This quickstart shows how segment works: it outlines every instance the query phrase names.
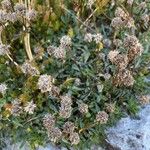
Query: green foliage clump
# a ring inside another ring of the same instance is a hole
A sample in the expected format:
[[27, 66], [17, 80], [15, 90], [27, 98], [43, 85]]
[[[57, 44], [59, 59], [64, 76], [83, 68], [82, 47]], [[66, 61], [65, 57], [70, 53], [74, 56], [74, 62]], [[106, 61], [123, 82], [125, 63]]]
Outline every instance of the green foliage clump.
[[104, 130], [108, 127], [113, 125], [123, 116], [127, 113], [133, 116], [139, 111], [139, 103], [146, 104], [150, 101], [147, 95], [149, 90], [149, 82], [146, 81], [149, 76], [150, 55], [149, 50], [150, 37], [149, 20], [150, 6], [149, 2], [143, 2], [139, 0], [132, 3], [129, 1], [118, 1], [114, 3], [107, 0], [99, 0], [93, 1], [78, 0], [68, 1], [58, 0], [54, 1], [28, 0], [17, 2], [6, 0], [1, 1], [0, 20], [0, 89], [0, 148], [6, 145], [3, 140], [4, 137], [11, 136], [13, 142], [28, 142], [33, 150], [38, 145], [43, 145], [50, 141], [58, 145], [68, 147], [72, 146], [77, 149], [84, 149], [89, 147], [93, 144], [103, 144], [106, 137]]

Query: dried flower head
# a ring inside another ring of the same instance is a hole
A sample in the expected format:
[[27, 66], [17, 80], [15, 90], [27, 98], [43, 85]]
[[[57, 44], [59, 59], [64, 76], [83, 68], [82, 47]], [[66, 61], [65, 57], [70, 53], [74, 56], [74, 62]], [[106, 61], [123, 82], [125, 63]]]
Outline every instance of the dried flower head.
[[44, 74], [46, 75], [41, 75], [38, 81], [38, 87], [41, 91], [42, 93], [46, 92], [51, 91], [52, 87], [52, 77], [50, 75]]
[[122, 8], [118, 7], [117, 8], [115, 12], [115, 17], [119, 17], [123, 19], [127, 19], [127, 15], [128, 16]]
[[121, 46], [122, 45], [122, 41], [119, 39], [115, 39], [114, 38], [113, 43], [117, 48]]
[[93, 35], [90, 33], [86, 33], [84, 37], [84, 41], [88, 42], [92, 42], [93, 38]]
[[63, 126], [63, 133], [70, 134], [74, 132], [75, 126], [73, 122], [67, 121]]
[[115, 28], [117, 30], [125, 26], [125, 21], [123, 21], [120, 17], [116, 17], [112, 19], [111, 26]]
[[107, 73], [105, 73], [104, 76], [105, 80], [109, 80], [111, 78], [111, 74]]
[[115, 104], [113, 103], [106, 103], [105, 106], [105, 110], [109, 113], [113, 113], [115, 110]]
[[107, 113], [104, 111], [99, 111], [96, 116], [96, 121], [100, 123], [101, 124], [106, 124], [108, 120], [108, 116], [109, 117]]
[[66, 57], [66, 50], [61, 46], [60, 46], [56, 48], [53, 53], [54, 57], [57, 57], [55, 58], [60, 59], [64, 60]]
[[59, 112], [60, 117], [65, 118], [69, 118], [71, 115], [72, 111], [72, 107], [70, 106], [66, 107], [68, 106], [61, 106]]
[[57, 48], [57, 47], [50, 45], [49, 47], [48, 45], [47, 51], [50, 56], [54, 54], [54, 52]]
[[27, 102], [27, 103], [24, 108], [24, 111], [29, 114], [33, 114], [36, 107], [36, 106], [33, 101], [33, 99], [31, 102]]
[[72, 145], [76, 145], [79, 144], [80, 140], [79, 134], [75, 132], [73, 132], [72, 134], [71, 132], [69, 139]]
[[142, 15], [141, 19], [144, 23], [145, 27], [146, 25], [147, 27], [150, 20], [150, 16], [147, 14], [143, 14], [145, 15]]
[[132, 35], [127, 35], [125, 39], [124, 40], [124, 46], [127, 48], [129, 48], [134, 46], [138, 44], [139, 42], [139, 41], [136, 36]]
[[115, 50], [111, 51], [110, 51], [108, 55], [108, 59], [112, 62], [114, 62], [115, 57], [119, 54], [119, 51]]
[[14, 99], [16, 100], [12, 101], [11, 114], [14, 116], [20, 116], [20, 114], [21, 114], [23, 109], [21, 105], [21, 101], [18, 99]]
[[26, 12], [26, 8], [25, 4], [21, 3], [16, 3], [14, 7], [15, 12], [20, 16], [25, 16]]
[[52, 86], [52, 89], [50, 93], [52, 96], [56, 97], [60, 95], [60, 88], [56, 86]]
[[59, 111], [59, 115], [63, 118], [68, 118], [71, 116], [72, 110], [72, 106], [71, 108], [72, 102], [72, 100], [70, 96], [66, 95], [65, 96], [61, 96], [61, 106]]
[[1, 3], [3, 9], [10, 10], [12, 8], [10, 0], [3, 0]]
[[125, 27], [130, 28], [134, 27], [134, 23], [135, 25], [134, 20], [132, 17], [128, 17], [127, 21], [126, 19], [126, 23]]
[[48, 130], [48, 136], [50, 140], [50, 141], [55, 143], [59, 141], [59, 139], [60, 141], [62, 137], [62, 133], [61, 130], [57, 127], [52, 127], [52, 128]]
[[126, 69], [122, 70], [120, 70], [115, 76], [114, 74], [113, 82], [115, 86], [127, 86], [125, 87], [133, 86], [134, 82], [134, 80], [133, 76], [132, 76], [130, 71]]
[[72, 104], [72, 100], [70, 96], [69, 95], [65, 95], [60, 97], [61, 99], [61, 104], [64, 106], [71, 106]]
[[141, 95], [143, 96], [139, 96], [138, 99], [140, 104], [142, 105], [146, 105], [150, 103], [150, 95]]
[[41, 46], [37, 45], [38, 46], [35, 46], [33, 50], [35, 54], [41, 54], [43, 49]]
[[94, 40], [97, 44], [101, 42], [102, 40], [102, 34], [100, 33], [96, 33], [98, 34], [94, 34], [93, 37]]
[[53, 116], [50, 114], [46, 114], [43, 119], [43, 126], [48, 130], [55, 126], [55, 120], [54, 116]]
[[28, 74], [34, 76], [41, 74], [40, 73], [37, 69], [37, 68], [32, 66], [30, 63], [26, 62], [22, 64], [24, 65], [21, 66], [21, 69], [24, 74]]
[[141, 55], [144, 50], [142, 45], [139, 43], [137, 44], [134, 46], [129, 48], [131, 49], [128, 49], [128, 57], [129, 61], [131, 61], [135, 59], [136, 57]]
[[16, 12], [12, 12], [14, 13], [8, 13], [7, 17], [8, 21], [12, 22], [13, 23], [17, 21], [18, 20], [18, 16], [17, 16]]
[[91, 8], [93, 4], [94, 4], [96, 0], [88, 0], [87, 5], [88, 8]]
[[134, 0], [127, 0], [127, 4], [131, 6], [132, 6]]
[[78, 78], [76, 78], [75, 81], [75, 85], [79, 86], [81, 84], [81, 80]]
[[0, 44], [0, 55], [4, 55], [8, 53], [9, 51], [10, 46], [8, 45]]
[[4, 95], [5, 94], [7, 89], [7, 85], [3, 83], [1, 84], [0, 85], [0, 93], [2, 93]]
[[6, 11], [4, 10], [0, 10], [0, 22], [2, 23], [6, 23], [8, 20], [8, 15]]
[[84, 114], [88, 113], [88, 105], [84, 103], [80, 103], [82, 104], [79, 104], [79, 108], [78, 108], [81, 113]]
[[112, 63], [116, 65], [117, 66], [119, 70], [125, 69], [127, 67], [128, 63], [128, 58], [126, 54], [118, 54], [112, 61]]
[[61, 47], [63, 47], [70, 46], [72, 44], [71, 39], [69, 36], [65, 35], [66, 36], [62, 36], [60, 40]]
[[37, 16], [37, 12], [33, 9], [32, 9], [28, 11], [27, 10], [26, 17], [29, 21], [34, 21], [35, 20]]

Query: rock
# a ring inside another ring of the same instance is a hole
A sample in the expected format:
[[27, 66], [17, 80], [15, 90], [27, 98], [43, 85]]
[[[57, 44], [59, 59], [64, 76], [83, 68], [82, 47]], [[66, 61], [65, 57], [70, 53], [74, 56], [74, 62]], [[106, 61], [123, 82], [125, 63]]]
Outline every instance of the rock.
[[[1, 149], [4, 150], [30, 150], [30, 148], [28, 144], [26, 143], [25, 145], [21, 146], [21, 143], [12, 144], [11, 141], [11, 139], [7, 139], [5, 142], [7, 146], [8, 147]], [[36, 150], [69, 150], [67, 148], [63, 147], [58, 147], [52, 144], [48, 144], [44, 146], [38, 146]], [[99, 146], [93, 145], [95, 146], [91, 146], [91, 149], [86, 149], [85, 147], [85, 150], [105, 150]], [[71, 147], [69, 149], [70, 150], [76, 150]]]
[[8, 140], [5, 140], [5, 143], [7, 146], [1, 150], [29, 150], [30, 149], [28, 144], [25, 143], [22, 147], [22, 143], [20, 143], [12, 144], [11, 140], [10, 139], [6, 139]]
[[40, 147], [36, 150], [61, 150], [57, 147], [52, 145], [52, 144], [47, 144], [45, 147], [39, 146]]
[[150, 105], [148, 105], [141, 109], [138, 115], [137, 119], [133, 119], [129, 117], [123, 118], [118, 122], [116, 126], [111, 128], [107, 129], [106, 133], [107, 135], [107, 140], [108, 144], [112, 147], [112, 150], [150, 150]]

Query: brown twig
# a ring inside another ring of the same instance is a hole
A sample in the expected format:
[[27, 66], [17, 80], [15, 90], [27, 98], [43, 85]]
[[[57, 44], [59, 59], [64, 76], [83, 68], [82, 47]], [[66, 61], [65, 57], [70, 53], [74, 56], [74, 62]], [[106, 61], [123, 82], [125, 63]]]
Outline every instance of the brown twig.
[[[17, 66], [18, 66], [18, 65], [8, 53], [8, 51], [6, 54], [7, 56], [10, 60], [11, 61]], [[4, 27], [0, 26], [0, 44], [2, 44], [2, 34], [3, 28]]]
[[80, 133], [84, 131], [97, 125], [97, 122], [96, 122], [92, 124], [91, 124], [84, 128], [82, 128], [79, 130], [79, 134]]
[[79, 19], [76, 15], [72, 14], [69, 10], [62, 5], [63, 6], [59, 6], [66, 11], [68, 13], [72, 15], [84, 26], [94, 32], [96, 31], [94, 30], [83, 22], [81, 19]]
[[10, 60], [11, 61], [17, 66], [19, 66], [7, 52], [6, 54], [7, 56]]
[[83, 23], [80, 27], [81, 30], [83, 26], [83, 25], [87, 23], [89, 20], [95, 13], [98, 9], [97, 7], [89, 16]]

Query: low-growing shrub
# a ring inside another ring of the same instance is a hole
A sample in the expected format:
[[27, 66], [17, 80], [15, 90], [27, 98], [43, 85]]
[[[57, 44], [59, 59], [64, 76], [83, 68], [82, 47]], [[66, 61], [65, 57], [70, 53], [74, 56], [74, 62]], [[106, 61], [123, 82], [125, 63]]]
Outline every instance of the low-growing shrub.
[[149, 22], [150, 17], [149, 13], [150, 9], [150, 5], [149, 1], [136, 0], [105, 1], [96, 0], [80, 1], [71, 1], [55, 0], [57, 1], [25, 0], [14, 1], [10, 0], [1, 0], [0, 19], [0, 102], [0, 148], [4, 143], [4, 138], [11, 137], [14, 142], [28, 142], [33, 149], [38, 145], [43, 145], [48, 142], [52, 142], [58, 145], [68, 147], [72, 146], [78, 149], [84, 149], [89, 147], [93, 144], [103, 143], [105, 136], [104, 131], [108, 126], [112, 125], [120, 118], [127, 113], [134, 116], [137, 112], [140, 104], [144, 105], [148, 103], [150, 98], [148, 95], [149, 87], [149, 83], [144, 80], [149, 74], [150, 52], [149, 54], [150, 39]]

